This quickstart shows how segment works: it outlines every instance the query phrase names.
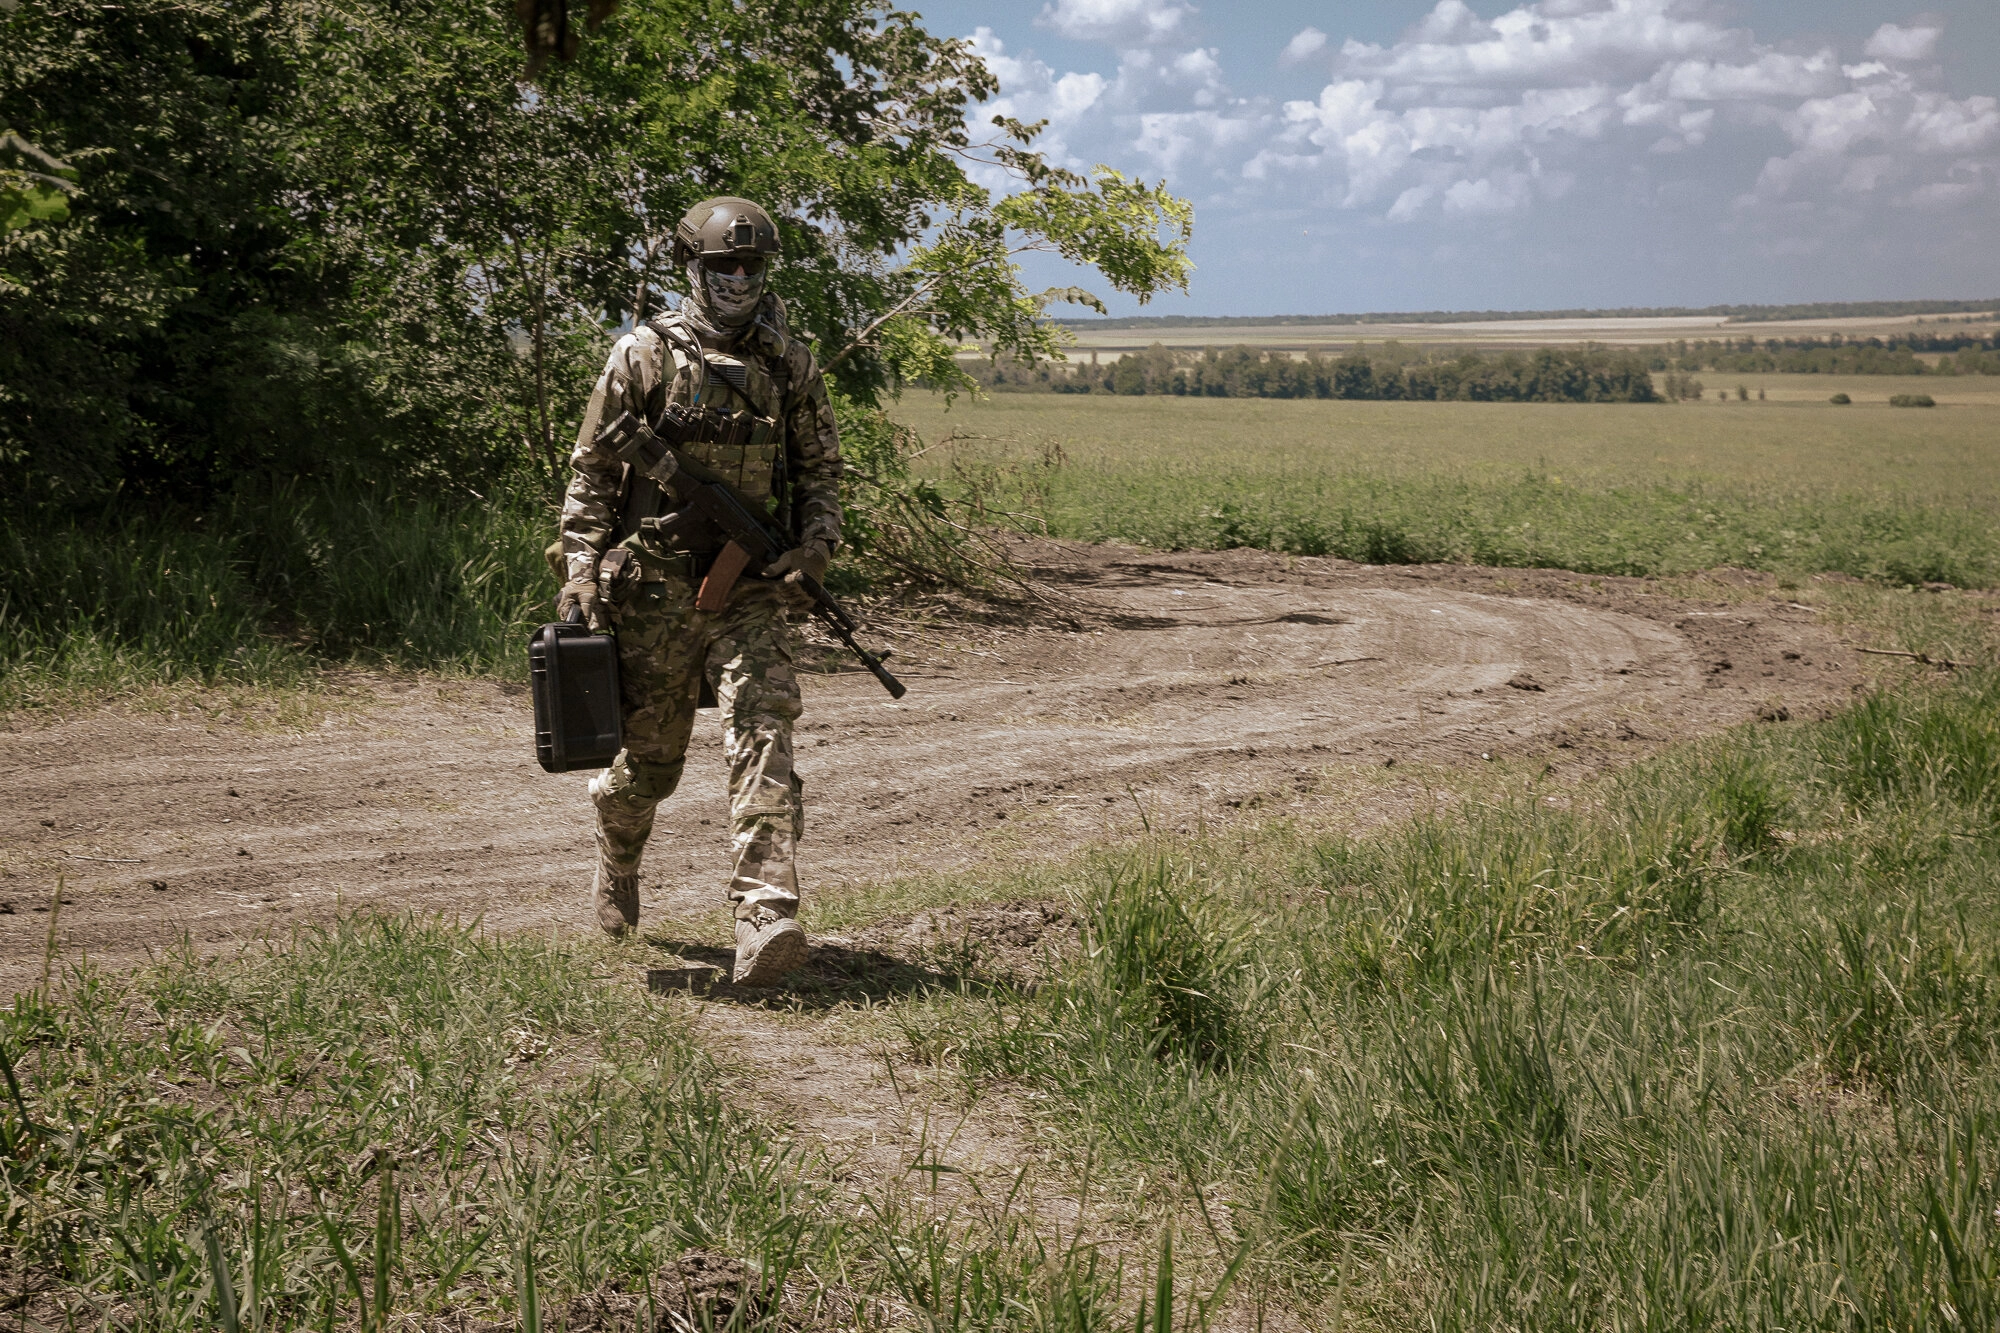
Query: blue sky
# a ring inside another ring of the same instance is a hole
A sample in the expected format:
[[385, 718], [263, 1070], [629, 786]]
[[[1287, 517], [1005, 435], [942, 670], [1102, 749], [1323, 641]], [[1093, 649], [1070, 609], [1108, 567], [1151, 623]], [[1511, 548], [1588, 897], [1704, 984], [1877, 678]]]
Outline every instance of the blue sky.
[[[1952, 0], [1919, 8], [1857, 0], [1328, 0], [1229, 5], [1196, 0], [955, 0], [918, 6], [932, 31], [970, 37], [1003, 82], [996, 110], [1051, 123], [1043, 147], [1073, 167], [1101, 162], [1167, 183], [1197, 207], [1192, 292], [1154, 301], [1147, 313], [1246, 314], [1429, 309], [1517, 309], [2000, 296], [2000, 0]], [[1036, 280], [1068, 281], [1054, 266], [1035, 266]]]

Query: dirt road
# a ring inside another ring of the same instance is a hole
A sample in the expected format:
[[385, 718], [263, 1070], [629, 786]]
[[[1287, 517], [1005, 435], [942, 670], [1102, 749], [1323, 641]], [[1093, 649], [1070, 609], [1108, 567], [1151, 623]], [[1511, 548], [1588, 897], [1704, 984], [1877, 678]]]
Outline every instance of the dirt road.
[[[1384, 811], [1382, 785], [1356, 782], [1355, 766], [1546, 755], [1563, 769], [1603, 762], [1661, 740], [1782, 710], [1796, 717], [1848, 695], [1856, 661], [1808, 610], [1772, 594], [1748, 609], [1667, 599], [1640, 582], [1540, 572], [1368, 567], [1247, 552], [1192, 556], [1044, 545], [1029, 553], [1072, 604], [1072, 626], [924, 629], [881, 620], [912, 690], [893, 704], [865, 674], [809, 677], [797, 745], [810, 808], [801, 872], [810, 895], [915, 870], [1056, 853], [1137, 828], [1141, 816], [1168, 828], [1292, 806], [1358, 822]], [[581, 902], [591, 863], [585, 775], [545, 776], [532, 763], [527, 697], [518, 686], [376, 679], [369, 699], [298, 732], [106, 709], [56, 723], [18, 718], [0, 737], [0, 995], [38, 974], [58, 875], [66, 888], [58, 929], [64, 951], [126, 965], [186, 933], [205, 949], [281, 929], [298, 914], [365, 905], [482, 914], [493, 927], [584, 926]], [[727, 938], [720, 903], [726, 829], [718, 738], [712, 726], [698, 734], [683, 791], [664, 809], [643, 884], [648, 918]]]

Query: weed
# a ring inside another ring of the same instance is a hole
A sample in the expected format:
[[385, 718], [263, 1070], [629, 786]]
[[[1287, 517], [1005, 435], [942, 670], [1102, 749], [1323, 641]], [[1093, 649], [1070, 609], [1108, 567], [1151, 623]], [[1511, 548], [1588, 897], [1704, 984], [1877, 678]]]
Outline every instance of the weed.
[[1869, 807], [1890, 804], [1931, 808], [1943, 802], [1959, 809], [1976, 824], [1990, 828], [2000, 796], [2000, 674], [1986, 672], [1955, 688], [1911, 688], [1876, 691], [1822, 730], [1819, 755], [1830, 783], [1846, 799]]
[[1753, 856], [1764, 854], [1779, 846], [1778, 836], [1787, 820], [1789, 802], [1767, 766], [1753, 753], [1738, 753], [1713, 770], [1705, 801], [1719, 828], [1723, 845], [1735, 856]]
[[[1237, 1235], [1257, 1238], [1259, 1271], [1306, 1319], [1462, 1329], [1953, 1328], [1990, 1323], [2000, 1262], [2000, 1192], [1990, 1131], [2000, 1114], [2000, 1002], [1988, 759], [1993, 673], [1908, 681], [1819, 724], [1742, 730], [1677, 748], [1574, 793], [1564, 810], [1512, 796], [1437, 808], [1357, 839], [1268, 830], [1264, 847], [1154, 844], [1141, 858], [1099, 860], [1083, 872], [1093, 945], [1032, 992], [934, 999], [920, 1022], [929, 1049], [977, 1078], [1001, 1072], [1040, 1092], [1053, 1142], [1102, 1144], [1104, 1178], [1151, 1198], [1165, 1173], [1177, 1192], [1227, 1195]], [[1257, 986], [1187, 985], [1204, 996], [1234, 994], [1259, 1040], [1231, 1060], [1209, 1060], [1211, 1010], [1178, 1013], [1161, 1000], [1156, 978], [1229, 976], [1231, 941], [1253, 941]], [[1906, 850], [1912, 828], [1935, 835], [1921, 858]]]
[[1084, 938], [1092, 1000], [1116, 1013], [1114, 1021], [1143, 1035], [1162, 1055], [1185, 1058], [1204, 1066], [1239, 1063], [1256, 1057], [1259, 1045], [1253, 1016], [1261, 980], [1255, 971], [1254, 933], [1240, 918], [1224, 912], [1209, 891], [1190, 875], [1186, 863], [1155, 856], [1113, 874], [1086, 905]]
[[[180, 955], [128, 984], [85, 970], [0, 1012], [0, 1033], [21, 1083], [5, 1134], [33, 1149], [4, 1160], [4, 1244], [27, 1267], [39, 1317], [124, 1309], [118, 1321], [167, 1328], [222, 1322], [261, 1328], [316, 1326], [332, 1316], [364, 1328], [386, 1327], [391, 1309], [527, 1314], [551, 1288], [592, 1290], [609, 1274], [644, 1274], [660, 1246], [715, 1245], [749, 1255], [783, 1278], [814, 1196], [797, 1178], [797, 1161], [708, 1091], [709, 1065], [672, 1009], [600, 983], [594, 955], [531, 940], [495, 942], [472, 930], [414, 918], [347, 918], [238, 966]], [[575, 1071], [537, 1068], [514, 1035], [524, 1027], [568, 1035]]]
[[[486, 937], [476, 929], [410, 917], [359, 916], [304, 930], [283, 945], [235, 960], [201, 960], [185, 943], [155, 970], [120, 980], [83, 968], [0, 1011], [0, 1279], [14, 1285], [1, 1299], [42, 1327], [79, 1323], [143, 1329], [458, 1326], [483, 1321], [528, 1329], [563, 1327], [579, 1302], [622, 1292], [635, 1321], [676, 1282], [684, 1299], [674, 1326], [706, 1333], [769, 1333], [815, 1319], [867, 1322], [878, 1309], [910, 1312], [929, 1329], [1193, 1330], [1230, 1276], [1201, 1293], [1163, 1244], [1157, 1269], [1109, 1262], [1093, 1240], [1041, 1231], [1013, 1199], [968, 1215], [911, 1212], [897, 1193], [830, 1190], [831, 1169], [719, 1094], [718, 1070], [693, 1039], [686, 1002], [647, 999], [606, 947]], [[707, 1305], [688, 1265], [705, 1255]]]
[[290, 487], [269, 495], [242, 496], [212, 515], [108, 513], [96, 522], [29, 531], [17, 524], [0, 537], [0, 709], [170, 684], [296, 686], [309, 681], [328, 657], [448, 671], [514, 674], [520, 670], [520, 645], [552, 585], [541, 551], [546, 521], [524, 497], [497, 495], [488, 503], [462, 509], [358, 486]]
[[1822, 1043], [1827, 1066], [1840, 1077], [1865, 1079], [1893, 1091], [1911, 1068], [1959, 1059], [1981, 1064], [1993, 1056], [1994, 1019], [2000, 1018], [2000, 989], [1994, 982], [1995, 956], [1990, 943], [1977, 941], [1962, 920], [1938, 921], [1921, 900], [1900, 905], [1858, 906], [1840, 916], [1807, 922], [1795, 940], [1803, 1013], [1813, 1040]]

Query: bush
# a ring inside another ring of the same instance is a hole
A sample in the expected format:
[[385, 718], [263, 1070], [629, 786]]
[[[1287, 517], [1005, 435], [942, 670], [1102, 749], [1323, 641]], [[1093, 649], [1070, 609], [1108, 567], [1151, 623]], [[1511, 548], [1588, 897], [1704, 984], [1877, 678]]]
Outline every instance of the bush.
[[1843, 391], [1830, 396], [1829, 403], [1836, 405], [1850, 405], [1852, 401], [1849, 395]]
[[1113, 873], [1087, 904], [1082, 940], [1090, 968], [1087, 988], [1092, 1011], [1116, 1015], [1123, 1030], [1140, 1036], [1157, 1056], [1191, 1060], [1205, 1068], [1238, 1063], [1258, 1055], [1253, 947], [1240, 919], [1198, 879], [1195, 865], [1156, 857]]
[[1892, 396], [1889, 400], [1890, 405], [1894, 407], [1907, 407], [1928, 408], [1936, 406], [1934, 400], [1929, 394], [1898, 394]]
[[1826, 725], [1817, 757], [1826, 780], [1839, 795], [1866, 808], [1900, 802], [1928, 808], [1944, 801], [1972, 813], [1975, 823], [1993, 827], [2000, 808], [2000, 675], [1974, 671], [1945, 688], [1874, 693]]
[[496, 490], [478, 502], [450, 502], [356, 482], [250, 488], [208, 513], [107, 509], [90, 521], [49, 522], [33, 533], [11, 527], [0, 541], [0, 708], [179, 681], [280, 683], [297, 679], [324, 660], [358, 660], [418, 669], [518, 674], [529, 627], [547, 614], [555, 586], [540, 551], [554, 520], [531, 492]]

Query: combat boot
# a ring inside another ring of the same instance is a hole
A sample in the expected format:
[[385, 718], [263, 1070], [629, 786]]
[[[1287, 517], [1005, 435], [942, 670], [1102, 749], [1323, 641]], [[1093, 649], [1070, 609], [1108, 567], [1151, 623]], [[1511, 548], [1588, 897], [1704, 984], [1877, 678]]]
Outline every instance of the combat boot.
[[769, 907], [759, 907], [751, 918], [737, 920], [735, 924], [736, 956], [732, 979], [737, 985], [773, 986], [806, 961], [808, 950], [807, 935], [795, 920], [780, 915]]
[[639, 877], [637, 871], [627, 874], [616, 873], [604, 857], [600, 856], [592, 891], [592, 900], [597, 922], [605, 932], [615, 938], [621, 938], [636, 928], [639, 917]]

